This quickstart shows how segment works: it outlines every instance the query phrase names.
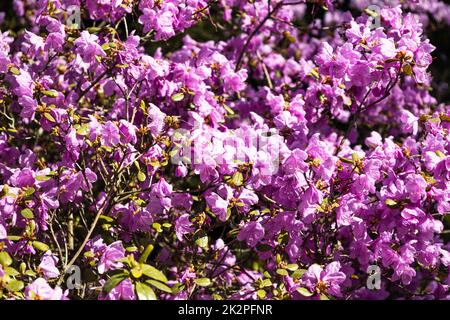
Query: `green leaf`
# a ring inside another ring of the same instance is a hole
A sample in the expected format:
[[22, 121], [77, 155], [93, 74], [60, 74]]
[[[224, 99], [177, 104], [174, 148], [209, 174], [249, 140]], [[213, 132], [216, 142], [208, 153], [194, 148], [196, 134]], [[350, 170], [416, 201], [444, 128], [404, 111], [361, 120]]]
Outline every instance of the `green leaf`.
[[397, 202], [395, 200], [391, 199], [387, 199], [386, 198], [385, 203], [388, 207], [392, 208], [397, 206]]
[[398, 58], [389, 58], [385, 60], [385, 63], [391, 63], [399, 61], [398, 60]]
[[313, 68], [308, 75], [317, 78], [315, 79], [319, 79], [320, 77], [319, 73], [318, 72], [317, 68]]
[[86, 123], [82, 125], [78, 128], [76, 132], [78, 135], [85, 136], [89, 134], [90, 130], [89, 124]]
[[137, 279], [141, 277], [143, 273], [141, 269], [137, 267], [136, 267], [132, 269], [131, 268], [131, 273], [133, 277]]
[[288, 244], [289, 240], [289, 233], [286, 231], [282, 232], [281, 231], [277, 238], [278, 243], [282, 245], [284, 244]]
[[321, 294], [320, 296], [320, 300], [329, 300], [329, 297], [324, 294]]
[[211, 280], [208, 278], [197, 278], [199, 279], [195, 279], [194, 282], [198, 285], [204, 287], [210, 286], [211, 284]]
[[152, 288], [146, 284], [139, 282], [135, 285], [137, 295], [138, 295], [139, 300], [157, 300], [156, 296]]
[[13, 74], [14, 75], [20, 75], [21, 73], [19, 69], [17, 67], [13, 66], [9, 68], [9, 72]]
[[128, 276], [124, 273], [122, 273], [113, 276], [107, 280], [103, 287], [103, 291], [107, 294], [125, 279]]
[[232, 177], [232, 184], [237, 187], [242, 186], [244, 181], [244, 180], [243, 176], [241, 172], [238, 171], [234, 173]]
[[277, 268], [276, 273], [282, 276], [286, 276], [288, 275], [288, 271], [284, 269], [278, 269]]
[[33, 247], [39, 250], [44, 252], [49, 250], [49, 246], [46, 244], [42, 242], [38, 241], [33, 241], [32, 243]]
[[297, 292], [306, 297], [309, 297], [313, 295], [313, 293], [312, 293], [307, 289], [303, 287], [300, 287], [296, 289]]
[[7, 275], [15, 277], [16, 276], [20, 275], [20, 272], [19, 272], [15, 269], [11, 267], [5, 267], [4, 270]]
[[182, 101], [184, 98], [184, 93], [178, 93], [173, 95], [172, 95], [171, 99], [176, 102]]
[[148, 257], [151, 253], [153, 251], [154, 247], [152, 244], [148, 244], [146, 248], [143, 253], [139, 259], [140, 264], [141, 263], [145, 263]]
[[25, 192], [25, 196], [28, 196], [26, 197], [33, 195], [35, 193], [35, 189], [32, 187], [28, 187], [23, 191]]
[[89, 31], [87, 32], [92, 33], [97, 33], [102, 30], [101, 29], [100, 27], [90, 27], [86, 29]]
[[339, 158], [341, 162], [349, 164], [353, 164], [353, 160], [343, 157], [341, 157]]
[[114, 218], [108, 216], [102, 215], [101, 214], [99, 218], [103, 220], [105, 220], [105, 221], [110, 223], [114, 221]]
[[285, 269], [292, 271], [296, 271], [298, 269], [298, 265], [296, 264], [288, 264], [286, 267], [285, 265]]
[[402, 68], [403, 73], [409, 76], [411, 76], [413, 73], [413, 69], [411, 65], [409, 64], [405, 64]]
[[0, 253], [0, 264], [5, 267], [6, 267], [12, 264], [12, 259], [8, 252], [3, 251], [1, 252]]
[[59, 97], [58, 96], [58, 92], [55, 90], [45, 90], [40, 92], [42, 93], [42, 94], [48, 97], [55, 98]]
[[83, 256], [87, 258], [94, 258], [95, 256], [94, 252], [90, 251], [85, 251], [87, 252], [84, 252]]
[[17, 241], [22, 239], [22, 236], [18, 236], [10, 235], [12, 236], [7, 236], [7, 239], [11, 241]]
[[356, 153], [352, 153], [352, 158], [354, 164], [355, 162], [355, 164], [361, 161], [362, 158], [360, 157], [358, 153], [354, 152]]
[[204, 236], [199, 238], [194, 242], [199, 246], [199, 247], [204, 248], [208, 247], [208, 236]]
[[371, 10], [368, 8], [366, 8], [365, 10], [364, 8], [364, 12], [368, 15], [374, 18], [378, 17], [378, 13], [376, 11], [372, 10]]
[[152, 266], [145, 264], [144, 264], [141, 266], [143, 274], [149, 277], [162, 282], [167, 283], [168, 280], [167, 279], [165, 275], [159, 270]]
[[446, 122], [450, 122], [450, 115], [442, 114], [441, 114], [439, 118], [441, 121]]
[[134, 252], [138, 251], [138, 248], [135, 246], [131, 246], [127, 247], [124, 249], [128, 252]]
[[36, 276], [36, 273], [32, 270], [26, 270], [24, 273], [24, 274], [29, 276], [34, 277]]
[[261, 289], [256, 292], [259, 299], [264, 299], [266, 296], [266, 291], [262, 289]]
[[21, 210], [21, 214], [24, 218], [28, 219], [32, 219], [34, 218], [34, 214], [32, 210], [28, 208]]
[[163, 231], [160, 223], [155, 222], [155, 223], [152, 224], [152, 227], [159, 233], [161, 233]]
[[307, 270], [305, 269], [298, 269], [294, 271], [291, 276], [293, 277], [291, 278], [297, 279], [301, 278], [303, 275]]
[[261, 284], [261, 287], [268, 287], [272, 286], [272, 281], [269, 279], [264, 279]]
[[296, 42], [296, 38], [293, 36], [288, 31], [284, 31], [286, 32], [283, 32], [284, 37], [291, 43], [295, 43]]
[[145, 114], [147, 111], [147, 110], [146, 106], [145, 101], [141, 100], [140, 104], [140, 108]]
[[231, 214], [231, 208], [227, 208], [225, 220], [228, 220], [230, 218]]
[[232, 108], [225, 104], [223, 104], [224, 109], [226, 110], [228, 114], [233, 115], [235, 114], [234, 110]]
[[19, 280], [13, 279], [14, 280], [10, 280], [7, 285], [7, 289], [12, 292], [16, 292], [20, 291], [24, 288], [24, 284], [23, 282]]
[[46, 119], [51, 122], [56, 122], [55, 118], [49, 113], [46, 112], [43, 114]]
[[51, 179], [51, 177], [46, 175], [41, 175], [39, 176], [35, 176], [35, 180], [40, 181], [46, 181], [50, 179]]
[[141, 171], [139, 171], [137, 177], [140, 182], [144, 182], [146, 179], [146, 175]]
[[150, 284], [160, 290], [168, 293], [172, 293], [172, 289], [168, 286], [158, 281], [154, 280], [147, 280], [146, 283]]

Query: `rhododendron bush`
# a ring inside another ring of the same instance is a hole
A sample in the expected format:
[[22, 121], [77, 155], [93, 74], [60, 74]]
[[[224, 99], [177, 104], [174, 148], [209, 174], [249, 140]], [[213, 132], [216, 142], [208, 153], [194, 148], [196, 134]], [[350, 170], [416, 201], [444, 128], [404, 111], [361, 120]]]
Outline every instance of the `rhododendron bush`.
[[450, 105], [446, 101], [445, 64], [431, 73], [435, 59], [446, 62], [439, 49], [440, 41], [430, 41], [435, 30], [449, 31], [450, 6], [438, 0], [383, 1], [255, 0], [15, 0], [2, 2], [0, 44], [0, 299], [217, 299], [448, 299], [450, 282]]

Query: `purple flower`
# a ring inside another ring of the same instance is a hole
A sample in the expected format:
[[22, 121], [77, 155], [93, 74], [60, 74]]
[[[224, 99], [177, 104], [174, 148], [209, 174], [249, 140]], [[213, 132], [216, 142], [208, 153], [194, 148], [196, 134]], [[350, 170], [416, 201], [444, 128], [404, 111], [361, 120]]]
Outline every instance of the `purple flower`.
[[120, 135], [119, 129], [113, 122], [109, 121], [102, 126], [101, 137], [101, 141], [103, 145], [111, 147], [117, 145], [120, 141]]
[[106, 247], [100, 259], [99, 263], [97, 267], [99, 273], [102, 274], [109, 270], [114, 269], [120, 268], [124, 265], [122, 263], [117, 261], [125, 257], [125, 252], [121, 241], [116, 241]]
[[265, 231], [263, 227], [259, 222], [255, 221], [250, 221], [252, 222], [247, 223], [237, 236], [238, 241], [246, 241], [247, 244], [251, 247], [253, 247], [264, 237]]
[[56, 265], [58, 262], [58, 258], [49, 251], [47, 251], [44, 255], [41, 260], [41, 262], [38, 267], [38, 270], [43, 274], [46, 279], [59, 277], [60, 273]]
[[121, 121], [120, 119], [119, 129], [121, 136], [122, 139], [125, 144], [129, 143], [134, 144], [137, 142], [136, 129], [134, 125], [127, 121], [122, 119]]
[[340, 262], [334, 261], [326, 266], [324, 270], [320, 265], [316, 264], [311, 265], [305, 273], [302, 278], [302, 283], [311, 291], [319, 294], [332, 295], [338, 297], [342, 297], [341, 288], [341, 284], [345, 281], [346, 277], [345, 273], [340, 271], [341, 267]]
[[215, 215], [222, 221], [226, 221], [227, 219], [228, 200], [224, 199], [218, 195], [219, 194], [213, 192], [209, 192], [205, 197], [206, 202], [208, 206]]
[[0, 240], [8, 238], [7, 237], [7, 231], [4, 225], [0, 223]]
[[183, 214], [176, 220], [175, 225], [175, 229], [176, 235], [179, 241], [184, 241], [184, 240], [183, 236], [196, 230], [195, 229], [192, 225], [193, 225], [191, 221], [189, 219], [189, 214]]
[[12, 179], [15, 186], [23, 188], [29, 186], [33, 186], [35, 182], [34, 175], [33, 171], [27, 168], [20, 171], [17, 171], [17, 174], [13, 175]]
[[426, 215], [425, 214], [421, 209], [417, 208], [406, 208], [402, 210], [401, 215], [403, 219], [404, 219], [406, 224], [410, 225], [411, 224], [416, 225], [422, 222], [424, 219]]
[[379, 45], [374, 48], [374, 51], [381, 54], [384, 58], [384, 59], [388, 59], [393, 58], [396, 56], [397, 52], [394, 41], [391, 39], [384, 38], [380, 38], [379, 41]]
[[106, 295], [100, 293], [99, 300], [136, 300], [136, 296], [134, 290], [134, 288], [132, 282], [128, 279], [126, 279], [122, 281], [115, 287]]
[[157, 183], [152, 186], [152, 194], [156, 195], [159, 197], [164, 197], [169, 196], [172, 194], [173, 190], [172, 186], [163, 178], [161, 178]]
[[426, 190], [427, 184], [425, 180], [422, 176], [414, 174], [408, 176], [406, 180], [405, 188], [409, 195], [410, 199], [413, 203], [415, 203], [419, 202], [422, 198], [426, 196]]
[[420, 119], [410, 112], [406, 110], [403, 110], [401, 114], [400, 119], [401, 126], [405, 133], [411, 133], [414, 135], [416, 135], [418, 131], [418, 119]]
[[91, 34], [87, 31], [82, 31], [80, 37], [74, 41], [74, 45], [77, 47], [77, 51], [82, 57], [84, 61], [88, 63], [94, 61], [96, 56], [100, 56], [101, 57], [106, 55], [102, 48], [98, 43], [98, 36]]
[[62, 289], [58, 287], [54, 289], [48, 284], [46, 280], [42, 278], [39, 278], [30, 284], [25, 288], [25, 298], [28, 300], [67, 300], [67, 293], [63, 293]]

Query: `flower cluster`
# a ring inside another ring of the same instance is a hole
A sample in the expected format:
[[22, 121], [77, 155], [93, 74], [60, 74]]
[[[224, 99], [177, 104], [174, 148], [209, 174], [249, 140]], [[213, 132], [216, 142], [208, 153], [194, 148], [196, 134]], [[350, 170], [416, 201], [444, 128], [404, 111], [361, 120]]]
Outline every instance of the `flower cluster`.
[[[449, 299], [450, 275], [450, 106], [433, 96], [434, 81], [429, 70], [437, 44], [432, 44], [428, 38], [430, 23], [448, 28], [450, 6], [438, 1], [315, 1], [169, 0], [13, 0], [0, 16], [0, 255], [0, 298], [7, 299], [265, 299]], [[372, 267], [378, 269], [375, 287], [369, 285]], [[432, 22], [428, 14], [439, 13]]]

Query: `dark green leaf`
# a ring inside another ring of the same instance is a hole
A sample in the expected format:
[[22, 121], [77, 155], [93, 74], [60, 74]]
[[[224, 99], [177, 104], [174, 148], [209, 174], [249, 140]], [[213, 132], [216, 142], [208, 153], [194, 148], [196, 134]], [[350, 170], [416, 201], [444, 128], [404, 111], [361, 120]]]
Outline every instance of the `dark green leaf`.
[[123, 273], [121, 273], [113, 276], [107, 280], [103, 287], [103, 291], [107, 294], [119, 284], [127, 277], [127, 275]]

